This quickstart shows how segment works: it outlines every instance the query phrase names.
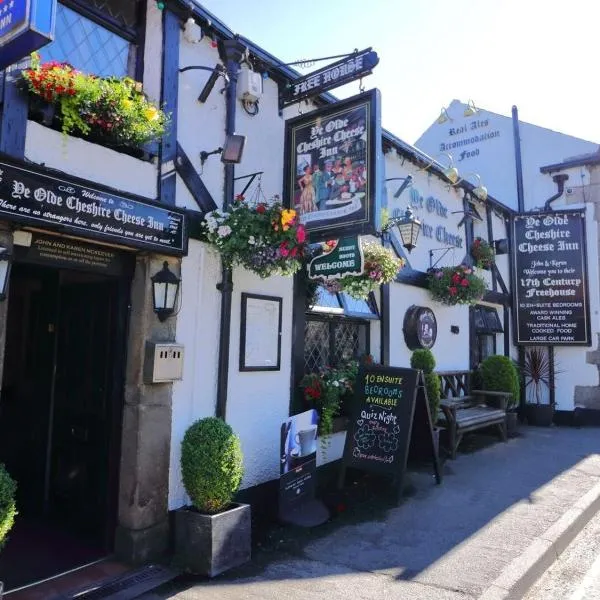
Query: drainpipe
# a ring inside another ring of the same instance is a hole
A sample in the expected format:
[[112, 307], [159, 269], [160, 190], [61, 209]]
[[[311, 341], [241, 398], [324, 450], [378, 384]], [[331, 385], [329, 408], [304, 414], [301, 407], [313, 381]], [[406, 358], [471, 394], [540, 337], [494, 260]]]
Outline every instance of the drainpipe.
[[513, 138], [515, 150], [516, 181], [517, 187], [518, 212], [524, 212], [524, 197], [523, 178], [520, 135], [518, 111], [517, 106], [513, 105], [512, 109], [513, 131]]
[[564, 184], [569, 178], [568, 174], [558, 174], [553, 176], [553, 180], [557, 185], [557, 193], [552, 196], [545, 202], [544, 209], [548, 211], [552, 209], [550, 205], [555, 200], [559, 198], [563, 194], [564, 190]]
[[[233, 286], [232, 273], [231, 269], [223, 265], [221, 282], [217, 284], [217, 289], [221, 291], [221, 317], [219, 339], [216, 416], [226, 421], [230, 344], [230, 332]], [[235, 128], [237, 101], [237, 83], [240, 64], [246, 49], [237, 36], [230, 40], [224, 40], [219, 43], [219, 53], [225, 65], [229, 81], [226, 88], [226, 102], [225, 135], [235, 134]], [[235, 168], [233, 164], [225, 164], [224, 171], [224, 187], [223, 208], [224, 212], [228, 209], [233, 200]]]

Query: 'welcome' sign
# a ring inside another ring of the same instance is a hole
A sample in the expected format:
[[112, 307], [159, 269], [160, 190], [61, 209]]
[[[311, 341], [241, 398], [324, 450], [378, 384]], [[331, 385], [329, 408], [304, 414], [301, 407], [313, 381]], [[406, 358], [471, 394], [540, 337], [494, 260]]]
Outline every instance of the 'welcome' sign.
[[0, 0], [0, 69], [3, 69], [15, 63], [29, 54], [50, 42], [54, 39], [54, 29], [56, 9], [56, 0]]

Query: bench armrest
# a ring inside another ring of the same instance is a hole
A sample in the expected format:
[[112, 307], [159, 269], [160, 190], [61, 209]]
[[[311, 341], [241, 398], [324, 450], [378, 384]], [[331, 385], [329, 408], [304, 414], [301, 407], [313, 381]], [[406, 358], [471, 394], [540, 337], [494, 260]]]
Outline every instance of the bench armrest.
[[488, 404], [505, 411], [512, 398], [512, 393], [508, 392], [493, 391], [483, 390], [472, 390], [472, 394], [476, 396], [480, 396], [484, 397], [484, 401]]
[[456, 397], [442, 398], [440, 402], [441, 406], [456, 410], [456, 409], [466, 407], [472, 405], [475, 399], [471, 396], [458, 396]]

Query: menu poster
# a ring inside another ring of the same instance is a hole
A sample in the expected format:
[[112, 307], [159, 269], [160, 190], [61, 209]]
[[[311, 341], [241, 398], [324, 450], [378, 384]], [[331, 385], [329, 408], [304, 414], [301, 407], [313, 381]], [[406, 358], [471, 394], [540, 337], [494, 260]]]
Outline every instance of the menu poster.
[[515, 216], [513, 222], [514, 260], [515, 328], [515, 343], [541, 345], [587, 345], [591, 344], [590, 333], [589, 298], [586, 263], [585, 213], [580, 211], [556, 211], [549, 213], [526, 213]]
[[[428, 432], [431, 442], [430, 447], [438, 481], [439, 483], [439, 471], [433, 443], [433, 435], [426, 394], [421, 372], [416, 370], [374, 365], [363, 366], [359, 372], [344, 451], [344, 467], [350, 467], [392, 476], [400, 486], [406, 466], [413, 428], [415, 424], [419, 426], [419, 435]], [[420, 410], [415, 410], [418, 404]]]

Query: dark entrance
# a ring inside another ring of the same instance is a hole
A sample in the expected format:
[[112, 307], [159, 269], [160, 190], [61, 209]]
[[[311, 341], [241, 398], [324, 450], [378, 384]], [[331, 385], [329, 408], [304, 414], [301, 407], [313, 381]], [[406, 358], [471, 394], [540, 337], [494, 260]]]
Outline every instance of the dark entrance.
[[122, 402], [129, 279], [15, 262], [11, 276], [6, 338], [6, 349], [0, 406], [0, 459], [18, 483], [18, 520], [7, 544], [0, 556], [0, 577], [10, 589], [75, 567], [105, 556], [112, 548], [116, 519]]

